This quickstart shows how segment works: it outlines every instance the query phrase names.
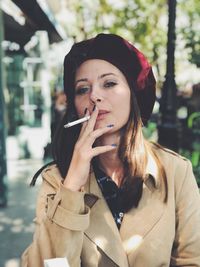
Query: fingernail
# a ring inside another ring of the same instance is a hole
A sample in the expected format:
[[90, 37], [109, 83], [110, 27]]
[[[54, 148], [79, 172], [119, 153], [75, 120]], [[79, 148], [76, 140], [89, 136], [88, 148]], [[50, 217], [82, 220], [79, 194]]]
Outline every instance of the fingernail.
[[111, 124], [107, 125], [108, 128], [110, 128], [114, 127], [114, 124]]
[[117, 144], [111, 144], [111, 146], [116, 147], [117, 147]]
[[87, 112], [87, 108], [85, 108], [84, 112], [84, 116]]
[[95, 104], [92, 111], [94, 111], [96, 107], [96, 106]]

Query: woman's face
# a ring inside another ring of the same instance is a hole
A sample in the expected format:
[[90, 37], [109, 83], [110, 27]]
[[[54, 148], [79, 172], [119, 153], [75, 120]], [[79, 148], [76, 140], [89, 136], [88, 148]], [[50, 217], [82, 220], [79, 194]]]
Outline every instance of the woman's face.
[[126, 79], [122, 72], [116, 67], [110, 63], [106, 61], [97, 59], [93, 59], [85, 61], [77, 70], [75, 77], [75, 106], [79, 117], [83, 117], [85, 109], [87, 107], [91, 115], [95, 103], [99, 111], [95, 127], [95, 129], [106, 126], [110, 124], [114, 124], [113, 132], [120, 129], [127, 123], [129, 117], [130, 109], [130, 89]]

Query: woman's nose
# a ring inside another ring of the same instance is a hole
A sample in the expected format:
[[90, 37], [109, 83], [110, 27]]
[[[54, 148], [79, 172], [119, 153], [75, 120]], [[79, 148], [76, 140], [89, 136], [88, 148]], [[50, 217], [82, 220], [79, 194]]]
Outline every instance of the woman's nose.
[[90, 95], [90, 100], [93, 102], [91, 103], [101, 102], [103, 100], [103, 96], [98, 92], [96, 90], [92, 90], [92, 91]]

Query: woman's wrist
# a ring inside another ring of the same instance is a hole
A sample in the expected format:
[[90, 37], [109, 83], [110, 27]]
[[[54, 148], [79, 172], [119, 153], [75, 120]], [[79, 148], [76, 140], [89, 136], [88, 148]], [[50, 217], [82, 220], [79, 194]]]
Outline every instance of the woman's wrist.
[[81, 191], [82, 186], [78, 185], [75, 183], [66, 178], [65, 179], [63, 182], [63, 186], [68, 189], [72, 191], [76, 191], [74, 192], [78, 191]]

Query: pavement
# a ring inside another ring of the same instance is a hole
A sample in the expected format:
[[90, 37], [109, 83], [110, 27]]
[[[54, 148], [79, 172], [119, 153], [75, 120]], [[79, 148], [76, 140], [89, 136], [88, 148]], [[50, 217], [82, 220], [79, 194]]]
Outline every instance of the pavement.
[[[0, 208], [0, 267], [20, 267], [20, 257], [22, 253], [25, 249], [31, 242], [34, 230], [34, 226], [33, 221], [35, 215], [35, 211], [36, 199], [39, 187], [40, 182], [39, 181], [35, 187], [29, 187], [29, 185], [31, 178], [34, 174], [44, 163], [39, 159], [35, 160], [31, 159], [25, 160], [12, 160], [8, 161], [8, 177], [7, 181], [8, 189], [8, 204], [6, 208]], [[42, 180], [39, 177], [38, 180]]]

